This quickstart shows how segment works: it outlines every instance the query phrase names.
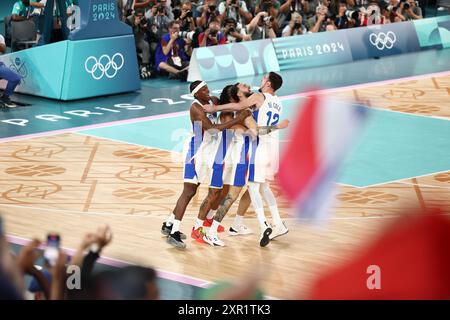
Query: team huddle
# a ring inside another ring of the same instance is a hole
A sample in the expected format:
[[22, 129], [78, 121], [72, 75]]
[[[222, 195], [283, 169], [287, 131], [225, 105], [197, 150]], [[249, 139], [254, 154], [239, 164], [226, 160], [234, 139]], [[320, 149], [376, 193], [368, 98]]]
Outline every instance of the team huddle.
[[[280, 120], [283, 106], [275, 93], [282, 85], [282, 77], [271, 71], [267, 76], [263, 77], [259, 93], [252, 93], [250, 86], [241, 83], [225, 86], [219, 98], [210, 95], [207, 84], [202, 81], [195, 81], [190, 86], [191, 93], [194, 98], [190, 110], [190, 116], [192, 127], [192, 134], [186, 142], [184, 150], [183, 190], [172, 213], [163, 224], [161, 231], [167, 238], [168, 243], [178, 248], [186, 248], [184, 241], [187, 237], [180, 230], [180, 225], [186, 209], [201, 183], [209, 185], [208, 193], [201, 205], [191, 236], [195, 241], [216, 246], [225, 246], [224, 242], [217, 235], [225, 229], [220, 223], [247, 184], [249, 189], [241, 196], [236, 217], [228, 232], [232, 236], [252, 234], [251, 230], [243, 224], [243, 217], [251, 203], [255, 211], [261, 228], [260, 247], [267, 246], [270, 240], [288, 233], [288, 229], [280, 217], [276, 201], [268, 181], [272, 179], [278, 168], [278, 130], [288, 127], [288, 120]], [[272, 218], [272, 224], [268, 223], [265, 216], [263, 198], [268, 205]], [[204, 227], [210, 227], [206, 233]]]

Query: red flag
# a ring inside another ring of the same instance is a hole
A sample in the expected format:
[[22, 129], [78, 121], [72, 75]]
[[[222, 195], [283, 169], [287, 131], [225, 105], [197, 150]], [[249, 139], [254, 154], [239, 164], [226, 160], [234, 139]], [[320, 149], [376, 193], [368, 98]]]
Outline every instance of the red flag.
[[450, 299], [450, 218], [439, 214], [439, 209], [431, 212], [419, 212], [415, 216], [410, 215], [400, 220], [392, 227], [386, 231], [384, 235], [346, 264], [333, 270], [318, 280], [312, 290], [310, 298], [315, 299]]

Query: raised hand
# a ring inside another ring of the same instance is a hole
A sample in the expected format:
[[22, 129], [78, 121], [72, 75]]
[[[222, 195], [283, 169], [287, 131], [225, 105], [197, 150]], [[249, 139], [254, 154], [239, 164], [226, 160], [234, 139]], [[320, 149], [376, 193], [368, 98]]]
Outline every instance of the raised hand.
[[284, 129], [288, 127], [290, 122], [289, 120], [285, 119], [281, 121], [275, 126], [279, 129]]

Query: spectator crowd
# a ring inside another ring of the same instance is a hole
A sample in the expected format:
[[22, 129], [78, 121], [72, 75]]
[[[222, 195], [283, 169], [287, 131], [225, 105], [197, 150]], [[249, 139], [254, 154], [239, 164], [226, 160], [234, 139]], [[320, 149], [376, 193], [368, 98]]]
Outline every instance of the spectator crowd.
[[408, 20], [421, 19], [423, 15], [419, 2], [412, 0], [258, 0], [227, 0], [223, 1], [211, 0], [171, 0], [117, 0], [121, 20], [132, 25], [141, 67], [141, 78], [155, 73], [167, 75], [171, 78], [186, 80], [190, 57], [194, 48], [237, 42], [298, 35], [364, 26], [399, 22]]
[[[120, 20], [131, 26], [134, 34], [140, 68], [141, 78], [147, 78], [157, 74], [185, 81], [191, 55], [194, 48], [269, 38], [283, 37], [379, 24], [392, 23], [422, 18], [426, 1], [420, 2], [412, 0], [235, 0], [116, 0]], [[46, 0], [18, 0], [13, 7], [11, 21], [19, 21], [34, 19], [38, 24]], [[74, 0], [66, 0], [69, 16], [73, 6], [78, 2]], [[59, 13], [55, 11], [55, 30], [61, 27], [62, 22], [57, 19]]]

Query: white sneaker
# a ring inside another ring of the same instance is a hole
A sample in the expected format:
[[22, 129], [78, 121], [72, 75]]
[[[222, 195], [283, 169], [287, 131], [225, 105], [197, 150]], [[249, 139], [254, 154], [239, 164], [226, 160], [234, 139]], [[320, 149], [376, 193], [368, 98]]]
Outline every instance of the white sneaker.
[[248, 235], [253, 233], [251, 229], [244, 225], [240, 225], [239, 227], [235, 227], [235, 226], [229, 228], [229, 229], [228, 233], [233, 236], [240, 235]]
[[218, 238], [217, 236], [214, 236], [207, 234], [203, 236], [203, 239], [204, 241], [212, 246], [225, 246], [225, 243]]
[[272, 226], [272, 232], [270, 236], [269, 235], [270, 240], [274, 239], [280, 236], [287, 234], [289, 231], [283, 221], [281, 224]]

